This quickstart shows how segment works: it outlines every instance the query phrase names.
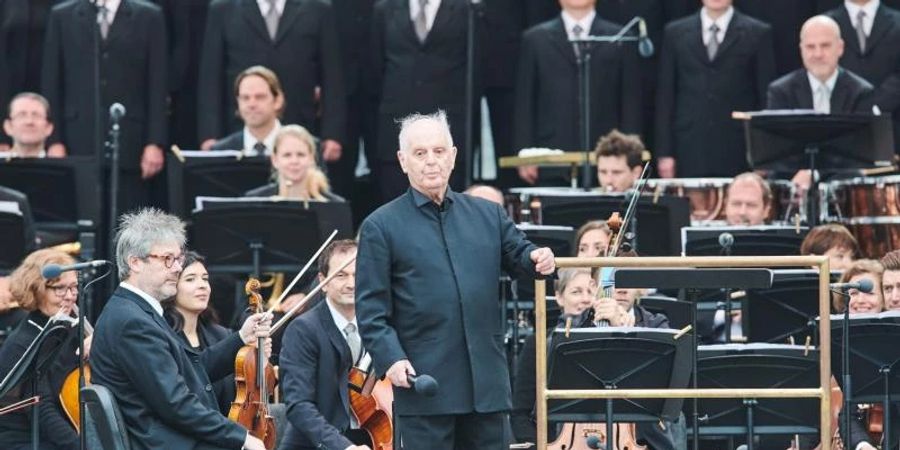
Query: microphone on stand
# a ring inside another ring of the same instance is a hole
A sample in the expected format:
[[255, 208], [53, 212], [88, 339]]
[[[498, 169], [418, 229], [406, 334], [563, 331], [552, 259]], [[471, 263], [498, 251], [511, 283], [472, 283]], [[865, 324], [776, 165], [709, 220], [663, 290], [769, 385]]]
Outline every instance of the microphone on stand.
[[838, 290], [845, 291], [852, 289], [856, 289], [863, 293], [871, 293], [874, 287], [873, 283], [870, 279], [862, 278], [858, 282], [842, 283], [832, 283], [828, 286], [832, 289]]
[[731, 250], [734, 243], [734, 237], [731, 233], [727, 232], [722, 232], [718, 237], [718, 242], [723, 251], [725, 256], [731, 256]]
[[638, 27], [639, 25], [638, 51], [641, 57], [648, 58], [654, 55], [654, 46], [651, 40], [648, 35], [646, 23], [643, 18], [639, 18]]
[[111, 105], [109, 109], [109, 115], [112, 122], [117, 123], [126, 115], [126, 108], [120, 103], [116, 102]]
[[59, 277], [63, 272], [70, 271], [80, 271], [85, 269], [96, 268], [106, 265], [110, 265], [111, 263], [105, 260], [95, 260], [86, 262], [68, 265], [49, 264], [43, 267], [41, 271], [42, 278], [51, 279]]

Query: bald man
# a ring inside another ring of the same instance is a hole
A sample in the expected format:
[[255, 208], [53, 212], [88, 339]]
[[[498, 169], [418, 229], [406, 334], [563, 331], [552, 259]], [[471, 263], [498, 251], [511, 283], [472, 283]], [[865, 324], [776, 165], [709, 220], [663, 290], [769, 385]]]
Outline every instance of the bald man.
[[869, 82], [857, 75], [839, 66], [838, 62], [844, 52], [845, 45], [841, 35], [840, 27], [831, 17], [820, 15], [808, 19], [801, 28], [800, 39], [800, 49], [804, 67], [788, 74], [771, 83], [768, 90], [767, 109], [813, 109], [824, 114], [833, 114], [855, 112], [872, 112], [874, 89]]

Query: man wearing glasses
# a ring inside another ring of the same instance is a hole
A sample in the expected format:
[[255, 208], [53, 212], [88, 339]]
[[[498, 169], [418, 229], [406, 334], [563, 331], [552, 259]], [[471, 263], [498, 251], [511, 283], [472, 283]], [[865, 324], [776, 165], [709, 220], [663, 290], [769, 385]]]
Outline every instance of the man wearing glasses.
[[[185, 347], [163, 318], [160, 301], [174, 296], [179, 275], [183, 269], [185, 237], [183, 221], [156, 209], [145, 209], [122, 216], [116, 239], [116, 261], [121, 282], [104, 309], [96, 326], [91, 358], [92, 382], [110, 389], [118, 401], [133, 449], [170, 449], [239, 449], [264, 450], [263, 443], [248, 433], [243, 427], [221, 415], [211, 382], [216, 374], [221, 375], [221, 355], [201, 354], [193, 349]], [[270, 319], [267, 314], [257, 314], [247, 320], [256, 320], [253, 328], [261, 338], [267, 336]]]
[[8, 115], [3, 124], [3, 130], [12, 140], [12, 147], [4, 148], [5, 144], [0, 144], [0, 151], [10, 151], [13, 157], [29, 158], [58, 157], [66, 156], [64, 148], [58, 146], [50, 151], [44, 148], [46, 141], [53, 131], [53, 125], [49, 117], [50, 110], [49, 101], [38, 93], [24, 92], [15, 96], [11, 101], [8, 108]]

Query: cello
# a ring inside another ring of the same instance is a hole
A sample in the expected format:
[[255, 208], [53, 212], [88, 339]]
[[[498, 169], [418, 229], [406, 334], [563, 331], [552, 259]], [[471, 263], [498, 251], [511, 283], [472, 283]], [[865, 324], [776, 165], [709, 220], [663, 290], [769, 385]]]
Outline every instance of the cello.
[[[268, 407], [276, 382], [275, 372], [264, 352], [265, 338], [258, 338], [256, 346], [246, 345], [239, 350], [235, 360], [235, 370], [236, 396], [229, 411], [228, 418], [244, 426], [254, 436], [262, 440], [267, 450], [274, 450], [276, 439], [276, 432], [274, 418], [269, 414]], [[256, 313], [263, 313], [262, 298], [259, 293], [260, 283], [256, 278], [250, 278], [245, 285], [245, 292], [248, 296], [249, 303]]]
[[[80, 433], [80, 408], [79, 404], [80, 396], [80, 378], [79, 367], [74, 367], [65, 378], [59, 392], [58, 397], [61, 408], [75, 429], [77, 433]], [[84, 386], [90, 385], [91, 376], [90, 365], [85, 361], [83, 365], [84, 377]], [[84, 334], [86, 339], [93, 334], [93, 328], [85, 317], [84, 324]], [[73, 314], [78, 315], [78, 306], [73, 304]]]
[[393, 433], [392, 412], [393, 393], [390, 381], [384, 378], [379, 379], [374, 372], [370, 355], [366, 352], [360, 359], [359, 363], [351, 369], [348, 376], [349, 396], [352, 412], [360, 428], [366, 431], [369, 437], [372, 450], [393, 450]]

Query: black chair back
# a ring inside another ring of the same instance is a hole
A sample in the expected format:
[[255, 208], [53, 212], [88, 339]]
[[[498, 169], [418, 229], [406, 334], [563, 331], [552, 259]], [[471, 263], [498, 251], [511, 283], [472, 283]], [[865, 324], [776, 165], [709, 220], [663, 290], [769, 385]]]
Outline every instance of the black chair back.
[[80, 390], [85, 403], [85, 425], [87, 429], [89, 441], [92, 440], [90, 434], [95, 435], [93, 440], [98, 441], [102, 450], [131, 450], [128, 434], [117, 403], [112, 393], [106, 387], [98, 385], [89, 385]]

